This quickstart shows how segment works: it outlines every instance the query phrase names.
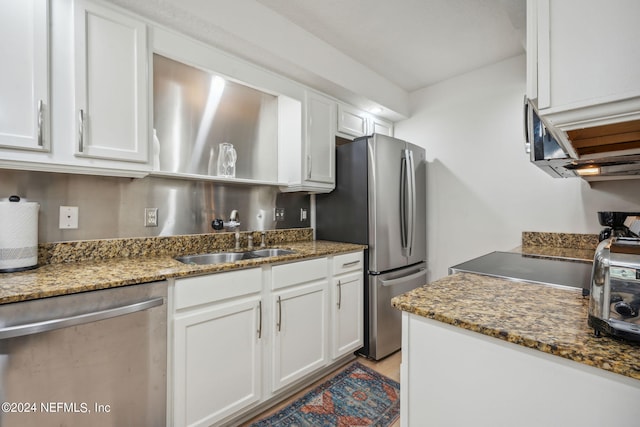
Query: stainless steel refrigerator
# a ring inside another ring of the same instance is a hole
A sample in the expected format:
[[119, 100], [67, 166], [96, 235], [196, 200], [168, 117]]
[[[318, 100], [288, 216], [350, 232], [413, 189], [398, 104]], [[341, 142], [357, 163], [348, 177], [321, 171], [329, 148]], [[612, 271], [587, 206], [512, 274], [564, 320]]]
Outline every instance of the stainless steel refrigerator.
[[365, 244], [369, 246], [365, 252], [364, 293], [365, 297], [364, 346], [360, 353], [370, 358], [378, 360], [398, 350], [401, 343], [401, 312], [391, 307], [390, 301], [392, 297], [426, 284], [426, 173], [425, 152], [423, 148], [399, 139], [377, 134], [373, 134], [336, 147], [336, 189], [330, 193], [316, 196], [316, 235], [318, 239]]

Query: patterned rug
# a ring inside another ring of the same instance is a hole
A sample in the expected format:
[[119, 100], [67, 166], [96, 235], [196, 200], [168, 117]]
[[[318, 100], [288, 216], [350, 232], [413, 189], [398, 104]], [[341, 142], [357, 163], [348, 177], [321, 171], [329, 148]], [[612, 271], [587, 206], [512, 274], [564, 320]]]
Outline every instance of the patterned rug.
[[251, 427], [301, 427], [338, 426], [342, 427], [353, 426], [389, 426], [398, 419], [400, 406], [400, 392], [398, 383], [376, 372], [357, 362], [354, 362], [328, 381], [320, 385], [283, 409], [271, 416], [252, 424]]

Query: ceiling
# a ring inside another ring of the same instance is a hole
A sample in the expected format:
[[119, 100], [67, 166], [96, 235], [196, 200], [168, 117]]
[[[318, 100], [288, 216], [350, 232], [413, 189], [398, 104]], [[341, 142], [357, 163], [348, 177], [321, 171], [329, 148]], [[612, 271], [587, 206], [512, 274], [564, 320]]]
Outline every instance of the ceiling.
[[[525, 0], [191, 0], [108, 0], [164, 26], [224, 51], [364, 110], [371, 111], [393, 122], [410, 116], [410, 93], [427, 86], [524, 53], [525, 25]], [[242, 73], [238, 75], [235, 70], [229, 74], [243, 81]]]
[[313, 0], [255, 0], [270, 9], [409, 92], [499, 61], [524, 53], [525, 21], [525, 0]]

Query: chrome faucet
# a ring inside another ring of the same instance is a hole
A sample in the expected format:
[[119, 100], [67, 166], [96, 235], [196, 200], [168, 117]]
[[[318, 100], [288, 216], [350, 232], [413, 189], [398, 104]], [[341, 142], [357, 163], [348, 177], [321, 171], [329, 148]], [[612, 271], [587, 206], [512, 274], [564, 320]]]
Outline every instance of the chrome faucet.
[[229, 219], [229, 221], [224, 223], [224, 226], [231, 229], [238, 229], [240, 225], [238, 210], [232, 210]]
[[253, 236], [251, 232], [250, 231], [247, 237], [247, 246], [248, 250], [253, 250]]
[[265, 231], [261, 232], [261, 240], [260, 247], [262, 248], [266, 247], [266, 241], [265, 243], [266, 233], [264, 232]]
[[237, 210], [232, 210], [231, 215], [230, 213], [229, 221], [224, 221], [221, 219], [214, 219], [211, 224], [214, 230], [222, 230], [223, 228], [227, 228], [230, 230], [238, 230], [239, 226], [240, 226], [239, 215]]

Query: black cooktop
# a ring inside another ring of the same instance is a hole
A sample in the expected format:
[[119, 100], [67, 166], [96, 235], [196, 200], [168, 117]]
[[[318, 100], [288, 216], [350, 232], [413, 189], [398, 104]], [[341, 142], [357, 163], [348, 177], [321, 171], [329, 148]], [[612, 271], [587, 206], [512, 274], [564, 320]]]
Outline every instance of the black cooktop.
[[460, 272], [467, 272], [519, 281], [525, 281], [559, 287], [583, 288], [583, 295], [588, 295], [591, 277], [592, 263], [583, 261], [561, 259], [555, 258], [544, 258], [512, 252], [500, 252], [496, 251], [454, 266], [449, 268], [449, 274]]

